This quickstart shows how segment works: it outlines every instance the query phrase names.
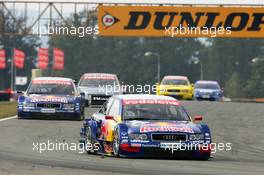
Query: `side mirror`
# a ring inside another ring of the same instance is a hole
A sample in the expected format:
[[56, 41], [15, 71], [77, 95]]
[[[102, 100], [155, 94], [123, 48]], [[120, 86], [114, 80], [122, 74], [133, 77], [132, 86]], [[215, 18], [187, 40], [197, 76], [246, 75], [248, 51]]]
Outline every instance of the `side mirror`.
[[21, 94], [19, 95], [23, 94], [23, 91], [17, 91], [17, 94]]
[[85, 96], [85, 93], [84, 92], [80, 92], [81, 97], [82, 96]]
[[75, 79], [73, 79], [73, 83], [76, 85], [78, 85], [78, 81]]
[[194, 85], [195, 84], [191, 83], [191, 86], [194, 87]]
[[202, 121], [203, 117], [204, 116], [198, 115], [194, 117], [194, 121]]
[[112, 116], [106, 115], [105, 118], [105, 120], [114, 120], [114, 117]]

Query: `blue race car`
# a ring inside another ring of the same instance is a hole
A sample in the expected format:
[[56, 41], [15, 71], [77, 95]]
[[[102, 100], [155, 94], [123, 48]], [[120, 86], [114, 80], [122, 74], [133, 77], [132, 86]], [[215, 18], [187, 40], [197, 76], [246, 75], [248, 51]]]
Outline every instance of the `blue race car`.
[[159, 157], [182, 158], [209, 159], [211, 154], [211, 135], [209, 127], [204, 124], [199, 124], [195, 121], [202, 120], [202, 116], [196, 116], [193, 120], [188, 114], [178, 100], [168, 96], [146, 95], [137, 95], [117, 95], [113, 96], [103, 105], [99, 111], [92, 115], [90, 119], [85, 119], [83, 127], [80, 132], [80, 145], [86, 148], [87, 153], [94, 153], [126, 157]]
[[194, 99], [199, 100], [205, 100], [216, 101], [220, 101], [222, 100], [224, 95], [223, 96], [223, 91], [220, 87], [220, 86], [217, 81], [209, 81], [199, 80], [201, 81], [197, 81], [194, 86]]
[[84, 120], [84, 94], [78, 94], [73, 80], [68, 78], [50, 77], [41, 77], [33, 79], [24, 95], [22, 95], [18, 98], [18, 102], [17, 115], [19, 119], [30, 118], [41, 118], [58, 119], [56, 118], [79, 120]]

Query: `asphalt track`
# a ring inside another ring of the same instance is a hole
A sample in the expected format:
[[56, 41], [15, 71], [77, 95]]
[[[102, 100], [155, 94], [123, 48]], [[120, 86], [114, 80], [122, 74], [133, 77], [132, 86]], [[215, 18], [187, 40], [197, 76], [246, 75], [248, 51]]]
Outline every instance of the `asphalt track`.
[[[182, 160], [154, 159], [133, 159], [106, 157], [95, 155], [80, 154], [78, 151], [48, 151], [41, 153], [35, 149], [33, 152], [33, 143], [39, 143], [48, 141], [70, 143], [78, 143], [79, 135], [79, 130], [82, 122], [76, 121], [38, 120], [23, 120], [13, 119], [0, 121], [0, 175], [13, 174], [31, 175], [54, 174], [58, 175], [87, 174], [85, 175], [94, 174], [155, 174], [159, 175], [178, 174], [204, 175], [209, 174], [219, 175], [227, 174], [231, 175], [236, 174], [242, 175], [247, 174], [251, 175], [264, 174], [264, 129], [263, 125], [264, 121], [264, 104], [247, 103], [195, 102], [187, 101], [189, 102], [183, 102], [191, 115], [199, 114], [204, 116], [203, 122], [207, 123], [211, 128], [213, 135], [213, 142], [232, 143], [232, 150], [228, 151], [218, 151], [214, 154], [214, 158], [208, 161]], [[96, 109], [86, 109], [86, 115], [93, 113]]]

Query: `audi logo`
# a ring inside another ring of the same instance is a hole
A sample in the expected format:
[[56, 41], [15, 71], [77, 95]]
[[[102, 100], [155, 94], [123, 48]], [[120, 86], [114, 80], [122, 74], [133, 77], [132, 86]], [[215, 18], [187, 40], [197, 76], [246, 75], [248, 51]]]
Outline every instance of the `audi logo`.
[[177, 136], [175, 135], [163, 135], [163, 139], [166, 140], [176, 140], [177, 138]]
[[52, 105], [50, 104], [44, 104], [44, 107], [52, 107]]

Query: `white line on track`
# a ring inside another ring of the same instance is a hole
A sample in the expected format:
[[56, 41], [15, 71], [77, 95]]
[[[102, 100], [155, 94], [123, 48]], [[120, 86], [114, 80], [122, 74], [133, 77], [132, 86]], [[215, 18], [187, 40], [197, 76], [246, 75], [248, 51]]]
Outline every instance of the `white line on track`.
[[13, 116], [11, 117], [0, 119], [0, 122], [9, 120], [17, 118], [17, 116]]

